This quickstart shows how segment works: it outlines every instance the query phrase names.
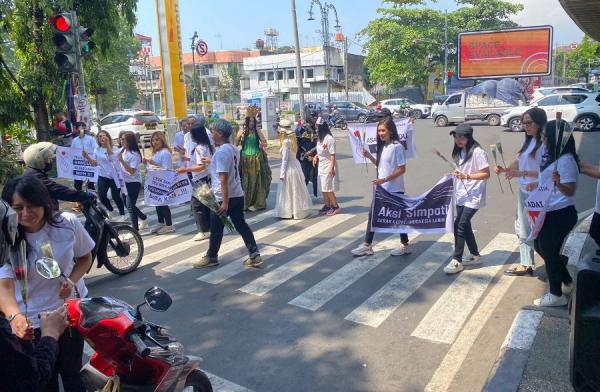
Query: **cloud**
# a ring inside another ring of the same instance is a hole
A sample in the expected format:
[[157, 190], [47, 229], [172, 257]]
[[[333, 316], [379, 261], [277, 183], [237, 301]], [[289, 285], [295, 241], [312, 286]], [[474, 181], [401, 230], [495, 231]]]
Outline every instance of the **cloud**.
[[574, 42], [580, 42], [584, 34], [570, 18], [560, 4], [558, 0], [507, 0], [515, 4], [522, 4], [525, 8], [511, 19], [523, 26], [548, 25], [554, 26], [554, 43], [563, 44]]

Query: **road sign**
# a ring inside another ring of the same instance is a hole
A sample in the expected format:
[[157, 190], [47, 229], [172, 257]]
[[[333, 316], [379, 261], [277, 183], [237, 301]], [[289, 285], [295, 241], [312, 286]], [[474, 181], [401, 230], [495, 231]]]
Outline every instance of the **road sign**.
[[207, 54], [208, 50], [208, 46], [206, 42], [201, 40], [196, 44], [196, 52], [199, 56], [203, 56]]

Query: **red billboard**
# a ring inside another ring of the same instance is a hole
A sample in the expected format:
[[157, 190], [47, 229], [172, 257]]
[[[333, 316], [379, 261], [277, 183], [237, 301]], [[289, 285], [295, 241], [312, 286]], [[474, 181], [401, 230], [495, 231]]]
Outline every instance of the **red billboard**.
[[473, 79], [515, 77], [546, 76], [552, 73], [552, 42], [553, 30], [552, 26], [535, 26], [493, 31], [468, 32], [459, 34], [458, 43], [458, 78], [463, 79]]

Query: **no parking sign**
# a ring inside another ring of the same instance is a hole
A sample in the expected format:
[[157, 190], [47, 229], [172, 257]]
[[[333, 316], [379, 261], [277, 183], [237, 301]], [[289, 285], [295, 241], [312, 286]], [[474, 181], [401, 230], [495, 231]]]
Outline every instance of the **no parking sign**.
[[207, 54], [208, 50], [208, 46], [206, 42], [201, 40], [196, 44], [196, 52], [199, 56], [203, 56]]

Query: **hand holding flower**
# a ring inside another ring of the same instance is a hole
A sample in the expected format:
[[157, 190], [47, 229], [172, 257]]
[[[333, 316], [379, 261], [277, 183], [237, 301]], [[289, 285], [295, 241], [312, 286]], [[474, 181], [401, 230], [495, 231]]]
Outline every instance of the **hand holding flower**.
[[385, 179], [375, 179], [374, 181], [373, 179], [373, 184], [376, 185], [381, 185], [385, 183]]
[[59, 290], [59, 294], [58, 294], [61, 299], [65, 299], [69, 297], [70, 297], [71, 294], [74, 286], [71, 281], [65, 281], [61, 283]]
[[24, 314], [18, 313], [15, 317], [10, 323], [14, 334], [19, 338], [25, 340], [33, 340], [34, 336], [34, 331]]

